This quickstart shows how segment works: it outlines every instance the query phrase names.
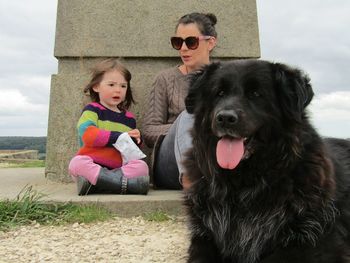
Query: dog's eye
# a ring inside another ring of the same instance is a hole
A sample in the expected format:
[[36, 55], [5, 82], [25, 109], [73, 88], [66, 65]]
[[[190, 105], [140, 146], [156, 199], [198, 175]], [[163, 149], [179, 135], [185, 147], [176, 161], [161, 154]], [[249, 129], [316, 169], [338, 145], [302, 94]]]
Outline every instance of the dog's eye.
[[254, 90], [255, 91], [252, 91], [248, 93], [248, 97], [252, 99], [255, 98], [261, 97], [261, 95], [258, 91]]
[[258, 91], [254, 91], [253, 94], [254, 97], [260, 97], [261, 95]]
[[218, 93], [218, 96], [223, 96], [224, 95], [224, 91], [222, 90], [221, 89]]

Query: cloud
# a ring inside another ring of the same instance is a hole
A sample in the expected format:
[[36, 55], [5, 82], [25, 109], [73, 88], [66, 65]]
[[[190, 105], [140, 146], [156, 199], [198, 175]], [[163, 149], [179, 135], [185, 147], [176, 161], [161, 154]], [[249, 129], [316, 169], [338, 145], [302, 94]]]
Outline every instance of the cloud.
[[18, 93], [24, 98], [21, 99], [26, 99], [29, 103], [38, 104], [44, 104], [48, 106], [50, 89], [51, 76], [31, 75], [22, 74], [17, 76], [14, 78], [10, 77], [0, 78], [2, 84], [2, 88], [0, 89], [2, 94], [8, 94], [9, 92]]
[[316, 0], [283, 2], [269, 0], [267, 1], [257, 1], [258, 9], [259, 26], [262, 58], [281, 62], [300, 67], [309, 74], [314, 84], [315, 91], [319, 93], [332, 92], [336, 90], [349, 91], [350, 75], [350, 67], [347, 65], [350, 58], [350, 35], [346, 33], [350, 22], [350, 18], [348, 12], [350, 5], [347, 0], [339, 0], [335, 3], [329, 0], [321, 1]]
[[57, 73], [57, 61], [53, 56], [55, 31], [57, 0], [52, 0], [48, 1], [44, 0], [33, 0], [28, 7], [25, 1], [0, 1], [0, 84], [0, 136], [45, 136], [47, 131], [50, 85], [51, 74]]
[[328, 94], [324, 94], [316, 95], [309, 108], [311, 119], [314, 124], [318, 129], [321, 134], [325, 136], [331, 136], [345, 138], [350, 138], [350, 91], [346, 92], [342, 92], [333, 92]]
[[57, 1], [32, 0], [29, 7], [24, 1], [1, 1], [0, 6], [0, 55], [2, 62], [0, 65], [0, 72], [6, 72], [7, 76], [15, 77], [19, 74], [28, 73], [45, 75], [51, 70], [55, 73], [56, 65], [56, 60], [53, 55], [55, 35], [56, 13]]
[[2, 116], [6, 115], [15, 116], [23, 116], [23, 114], [34, 114], [36, 113], [47, 112], [47, 109], [46, 104], [34, 104], [29, 102], [27, 97], [26, 97], [17, 90], [2, 90], [1, 93], [2, 93], [0, 97], [0, 115]]
[[48, 109], [47, 104], [36, 104], [30, 102], [27, 97], [26, 97], [17, 90], [2, 90], [0, 98], [0, 136], [27, 136], [31, 135], [36, 136], [41, 136], [46, 135], [47, 131]]

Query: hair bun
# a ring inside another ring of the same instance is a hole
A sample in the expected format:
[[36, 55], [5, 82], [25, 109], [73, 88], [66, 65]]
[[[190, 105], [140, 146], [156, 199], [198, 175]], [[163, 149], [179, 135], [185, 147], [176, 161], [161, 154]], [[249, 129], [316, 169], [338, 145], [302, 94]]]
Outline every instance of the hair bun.
[[205, 14], [209, 19], [211, 22], [213, 26], [215, 26], [217, 22], [217, 18], [214, 14], [210, 13], [206, 13], [208, 14]]

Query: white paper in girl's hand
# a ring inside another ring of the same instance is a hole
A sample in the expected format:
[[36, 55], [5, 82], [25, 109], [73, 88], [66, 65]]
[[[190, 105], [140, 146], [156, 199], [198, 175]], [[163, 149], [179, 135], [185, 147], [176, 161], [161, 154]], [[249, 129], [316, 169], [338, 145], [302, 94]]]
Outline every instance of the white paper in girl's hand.
[[136, 160], [141, 159], [146, 157], [146, 156], [139, 148], [134, 142], [128, 134], [129, 133], [124, 132], [119, 136], [117, 140], [113, 145], [120, 152], [122, 156], [123, 162], [123, 164], [125, 164], [132, 160]]

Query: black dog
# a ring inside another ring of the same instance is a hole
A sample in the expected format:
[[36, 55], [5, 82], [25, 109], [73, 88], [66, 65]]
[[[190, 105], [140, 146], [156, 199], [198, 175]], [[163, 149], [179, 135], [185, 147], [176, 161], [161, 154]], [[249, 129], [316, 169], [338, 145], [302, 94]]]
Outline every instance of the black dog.
[[185, 101], [188, 112], [194, 114], [195, 122], [192, 132], [193, 140], [193, 148], [189, 151], [185, 162], [186, 174], [192, 184], [185, 192], [185, 204], [189, 216], [191, 235], [191, 242], [188, 262], [279, 263], [350, 263], [350, 141], [338, 139], [322, 139], [310, 123], [305, 108], [312, 101], [313, 93], [308, 76], [298, 69], [286, 65], [257, 60], [242, 60], [225, 63], [214, 63], [203, 68], [203, 70], [193, 75], [188, 96]]

